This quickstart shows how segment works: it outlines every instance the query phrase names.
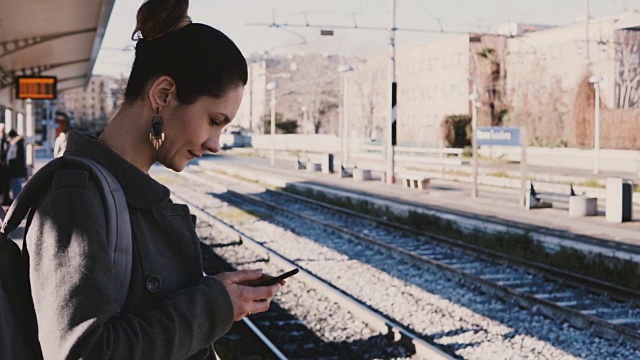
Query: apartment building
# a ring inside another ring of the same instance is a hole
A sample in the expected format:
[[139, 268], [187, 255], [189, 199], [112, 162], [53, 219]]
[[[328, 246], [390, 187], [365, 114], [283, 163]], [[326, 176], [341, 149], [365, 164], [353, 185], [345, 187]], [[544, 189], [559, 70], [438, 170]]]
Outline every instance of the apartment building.
[[105, 127], [115, 108], [115, 104], [112, 91], [115, 79], [108, 76], [92, 76], [86, 89], [82, 88], [77, 88], [64, 91], [59, 94], [58, 106], [59, 110], [63, 110], [69, 114], [75, 126], [95, 130], [99, 130]]
[[[442, 146], [441, 125], [446, 115], [468, 114], [470, 110], [469, 94], [476, 85], [481, 103], [487, 104], [480, 109], [480, 122], [490, 124], [498, 116], [499, 106], [494, 104], [502, 91], [504, 74], [501, 58], [506, 46], [505, 36], [477, 34], [448, 35], [436, 41], [404, 48], [399, 48], [396, 53], [397, 113], [397, 145], [414, 146]], [[347, 75], [347, 119], [350, 137], [380, 141], [384, 139], [385, 124], [391, 117], [389, 108], [391, 80], [388, 54], [352, 64], [354, 71]]]
[[598, 80], [602, 106], [609, 109], [631, 109], [640, 107], [640, 52], [638, 48], [640, 41], [640, 15], [634, 12], [628, 12], [616, 16], [579, 21], [570, 25], [521, 34], [508, 39], [505, 61], [508, 72], [506, 83], [510, 111], [509, 120], [512, 124], [527, 126], [530, 138], [546, 146], [556, 138], [569, 139], [569, 145], [575, 137], [576, 128], [582, 126], [575, 117], [577, 106], [581, 106], [580, 95], [589, 92], [588, 97], [593, 98], [593, 88], [587, 79]]

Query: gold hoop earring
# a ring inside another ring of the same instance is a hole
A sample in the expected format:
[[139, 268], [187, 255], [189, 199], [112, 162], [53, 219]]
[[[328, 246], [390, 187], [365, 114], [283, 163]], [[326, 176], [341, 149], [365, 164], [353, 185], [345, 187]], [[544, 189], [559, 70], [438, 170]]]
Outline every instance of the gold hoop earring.
[[151, 143], [155, 150], [158, 150], [164, 141], [165, 137], [163, 125], [163, 119], [159, 112], [159, 108], [156, 108], [156, 113], [152, 119], [151, 130], [149, 135], [149, 139]]

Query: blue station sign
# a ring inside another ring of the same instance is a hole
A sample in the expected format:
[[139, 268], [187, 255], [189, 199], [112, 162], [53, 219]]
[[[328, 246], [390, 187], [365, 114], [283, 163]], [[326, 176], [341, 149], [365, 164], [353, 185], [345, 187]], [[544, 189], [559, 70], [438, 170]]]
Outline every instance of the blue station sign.
[[497, 146], [521, 146], [521, 127], [481, 127], [477, 129], [476, 137], [478, 146], [486, 145]]

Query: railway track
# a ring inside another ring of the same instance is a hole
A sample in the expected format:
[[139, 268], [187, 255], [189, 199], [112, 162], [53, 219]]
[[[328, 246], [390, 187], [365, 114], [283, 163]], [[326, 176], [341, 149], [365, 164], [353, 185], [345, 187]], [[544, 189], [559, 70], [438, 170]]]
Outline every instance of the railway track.
[[[422, 234], [409, 228], [291, 194], [267, 190], [258, 196], [228, 191], [222, 198], [232, 203], [239, 198], [240, 202], [248, 200], [265, 207], [300, 218], [348, 235], [446, 271], [487, 292], [494, 292], [506, 300], [513, 301], [526, 308], [536, 308], [548, 317], [563, 319], [579, 329], [591, 329], [598, 335], [608, 339], [616, 340], [620, 338], [640, 344], [640, 309], [637, 302], [640, 294], [634, 291], [573, 274], [538, 266], [535, 272], [522, 270], [520, 261], [470, 246], [464, 246], [465, 253], [461, 253], [459, 247], [443, 247], [443, 238], [430, 234]], [[515, 267], [507, 262], [518, 263]], [[543, 271], [554, 272], [551, 276]], [[534, 263], [528, 266], [536, 267]]]
[[[370, 337], [357, 346], [347, 342], [335, 343], [328, 346], [326, 340], [316, 335], [300, 320], [278, 305], [272, 306], [268, 312], [251, 315], [242, 322], [254, 333], [252, 341], [261, 341], [268, 350], [267, 358], [284, 359], [288, 358], [305, 359], [315, 359], [374, 358], [384, 355], [391, 356], [395, 358], [416, 355], [420, 358], [429, 359], [453, 359], [453, 357], [427, 341], [401, 324], [383, 315], [311, 273], [302, 269], [295, 277], [294, 282], [302, 281], [306, 287], [320, 294], [323, 299], [315, 303], [330, 303], [353, 315], [365, 324], [355, 326], [360, 333], [372, 333]], [[192, 212], [201, 220], [221, 231], [231, 244], [241, 244], [255, 254], [255, 258], [245, 262], [267, 262], [279, 271], [300, 266], [296, 263], [241, 232], [212, 215], [203, 207], [174, 192], [174, 197], [189, 205]], [[353, 318], [344, 323], [353, 325]], [[329, 311], [329, 315], [337, 311], [334, 309]], [[370, 328], [363, 332], [363, 327]], [[354, 348], [359, 351], [354, 355]], [[212, 237], [204, 235], [204, 239]], [[305, 293], [311, 291], [306, 288]]]
[[[447, 245], [430, 237], [372, 219], [363, 218], [302, 199], [262, 190], [247, 191], [254, 194], [241, 194], [233, 190], [219, 188], [214, 196], [223, 202], [256, 214], [267, 214], [270, 223], [281, 225], [293, 217], [310, 224], [326, 233], [334, 233], [333, 237], [343, 237], [351, 239], [351, 247], [367, 255], [390, 258], [399, 257], [411, 260], [411, 266], [430, 267], [456, 280], [463, 279], [470, 289], [480, 289], [485, 293], [505, 298], [510, 305], [516, 304], [542, 313], [552, 318], [555, 323], [561, 318], [581, 329], [589, 328], [606, 339], [623, 339], [629, 343], [637, 341], [637, 328], [631, 327], [637, 318], [637, 304], [632, 301], [622, 301], [626, 296], [622, 290], [611, 297], [585, 287], [579, 288], [573, 284], [536, 271], [525, 271], [521, 268], [505, 263], [505, 259], [492, 259], [484, 255], [473, 254], [471, 250]], [[211, 181], [213, 175], [206, 173], [207, 180], [197, 187], [214, 182], [234, 187], [238, 180], [215, 177], [215, 181]], [[200, 189], [200, 197], [194, 196], [195, 202], [205, 202], [204, 189]], [[416, 331], [419, 337], [430, 338], [426, 332]], [[630, 343], [630, 353], [640, 354]], [[450, 337], [451, 333], [444, 333], [440, 340]], [[354, 238], [369, 245], [355, 244]], [[420, 329], [419, 325], [409, 324], [409, 328]], [[464, 349], [455, 354], [465, 357]], [[192, 174], [189, 180], [197, 180]], [[204, 172], [195, 176], [205, 176]]]

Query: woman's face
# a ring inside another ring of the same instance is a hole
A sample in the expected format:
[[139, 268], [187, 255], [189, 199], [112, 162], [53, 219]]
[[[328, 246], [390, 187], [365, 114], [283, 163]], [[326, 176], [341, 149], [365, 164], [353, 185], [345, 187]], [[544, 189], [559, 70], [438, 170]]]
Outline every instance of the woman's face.
[[184, 169], [188, 161], [202, 156], [205, 151], [216, 153], [220, 150], [219, 138], [224, 127], [232, 121], [235, 117], [241, 102], [243, 93], [243, 86], [232, 88], [220, 99], [207, 96], [201, 98], [191, 105], [183, 105], [179, 104], [166, 107], [161, 113], [164, 120], [165, 141], [158, 150], [158, 161], [166, 167], [178, 172]]

